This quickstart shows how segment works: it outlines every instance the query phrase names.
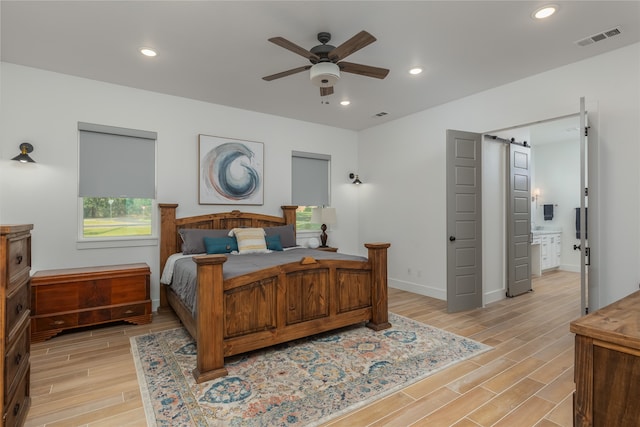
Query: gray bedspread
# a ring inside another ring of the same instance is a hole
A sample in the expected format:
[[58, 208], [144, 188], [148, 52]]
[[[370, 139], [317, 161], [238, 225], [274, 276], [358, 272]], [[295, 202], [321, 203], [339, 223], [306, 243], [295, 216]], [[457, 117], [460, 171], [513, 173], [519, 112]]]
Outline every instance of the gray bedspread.
[[[264, 254], [227, 255], [227, 260], [223, 265], [224, 280], [277, 265], [300, 261], [305, 255], [319, 260], [324, 259], [367, 261], [365, 257], [304, 248], [297, 248], [284, 251], [276, 251]], [[191, 257], [176, 260], [173, 275], [170, 287], [176, 293], [195, 316], [196, 312], [196, 300], [197, 266]]]

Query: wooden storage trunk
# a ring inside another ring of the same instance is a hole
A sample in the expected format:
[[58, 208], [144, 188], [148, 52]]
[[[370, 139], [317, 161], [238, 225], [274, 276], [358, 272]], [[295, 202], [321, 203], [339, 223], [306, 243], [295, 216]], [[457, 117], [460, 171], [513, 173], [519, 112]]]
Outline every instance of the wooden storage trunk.
[[31, 341], [36, 342], [45, 340], [67, 329], [100, 324], [120, 320], [138, 324], [149, 323], [152, 316], [150, 294], [150, 269], [146, 263], [39, 271], [32, 276], [31, 302], [32, 306], [31, 329]]

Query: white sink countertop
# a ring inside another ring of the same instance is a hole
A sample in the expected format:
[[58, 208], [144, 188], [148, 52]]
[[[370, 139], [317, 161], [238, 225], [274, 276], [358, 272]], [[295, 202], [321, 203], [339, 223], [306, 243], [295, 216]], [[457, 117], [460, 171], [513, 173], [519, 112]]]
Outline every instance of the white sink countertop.
[[532, 229], [531, 231], [533, 235], [540, 235], [555, 234], [562, 233], [562, 229], [560, 228], [550, 228], [552, 227], [546, 228], [540, 228], [536, 227], [536, 229]]

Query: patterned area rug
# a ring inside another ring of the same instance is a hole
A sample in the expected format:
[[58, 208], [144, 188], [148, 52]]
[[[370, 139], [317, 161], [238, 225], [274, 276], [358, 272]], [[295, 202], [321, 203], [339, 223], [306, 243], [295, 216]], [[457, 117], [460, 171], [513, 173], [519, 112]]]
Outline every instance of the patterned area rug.
[[391, 328], [376, 332], [362, 325], [354, 326], [226, 359], [228, 376], [197, 385], [190, 373], [196, 364], [195, 343], [185, 329], [181, 328], [130, 338], [149, 426], [315, 426], [371, 402], [454, 364], [490, 349], [484, 344], [390, 313]]

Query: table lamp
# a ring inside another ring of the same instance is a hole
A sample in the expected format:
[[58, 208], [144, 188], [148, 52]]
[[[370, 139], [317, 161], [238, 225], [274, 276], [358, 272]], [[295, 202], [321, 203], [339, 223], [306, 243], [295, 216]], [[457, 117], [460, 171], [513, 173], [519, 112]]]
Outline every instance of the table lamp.
[[312, 213], [311, 222], [314, 223], [320, 223], [322, 232], [320, 236], [321, 240], [321, 247], [326, 248], [327, 246], [327, 237], [328, 237], [326, 233], [327, 225], [331, 225], [337, 223], [336, 216], [336, 212], [335, 208], [327, 207], [320, 208], [314, 208]]

